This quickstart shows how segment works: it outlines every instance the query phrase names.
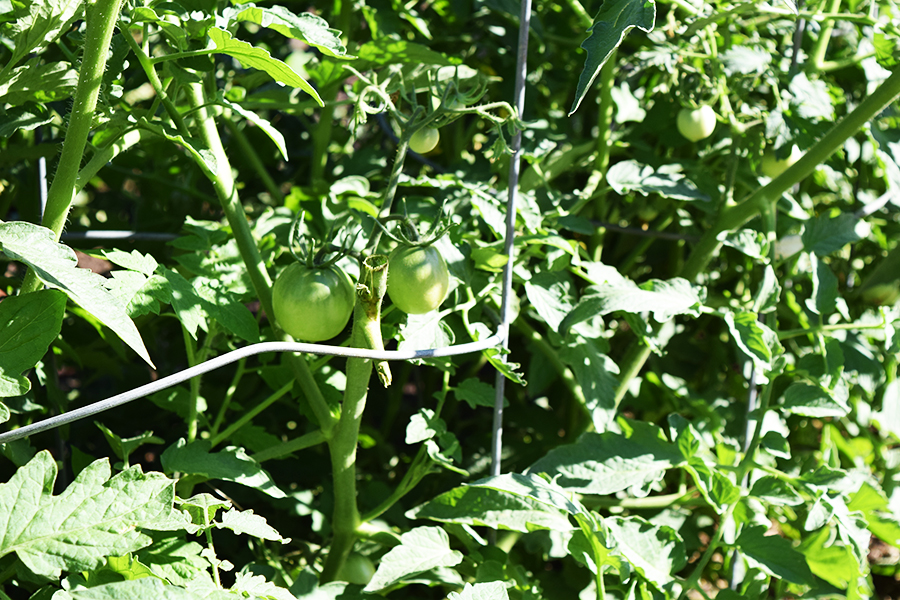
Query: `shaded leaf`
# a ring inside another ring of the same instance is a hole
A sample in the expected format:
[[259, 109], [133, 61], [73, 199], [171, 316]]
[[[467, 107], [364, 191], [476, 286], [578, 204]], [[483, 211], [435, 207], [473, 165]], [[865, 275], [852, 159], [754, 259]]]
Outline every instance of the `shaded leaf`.
[[0, 304], [0, 398], [17, 396], [27, 393], [31, 388], [30, 380], [23, 376], [24, 372], [34, 367], [47, 351], [48, 347], [58, 337], [65, 311], [66, 295], [56, 290], [42, 290], [23, 296], [7, 296]]
[[789, 541], [777, 535], [766, 535], [766, 528], [762, 526], [752, 526], [744, 529], [735, 543], [744, 555], [765, 572], [770, 575], [794, 583], [810, 586], [813, 582], [813, 575], [803, 554], [794, 549]]
[[644, 195], [657, 194], [667, 198], [689, 201], [710, 201], [710, 197], [698, 189], [696, 185], [681, 173], [671, 169], [667, 170], [663, 169], [655, 170], [651, 167], [632, 160], [626, 160], [617, 163], [608, 169], [607, 176], [607, 182], [619, 195], [627, 195], [631, 192], [637, 192]]
[[401, 535], [401, 543], [383, 556], [374, 575], [363, 591], [371, 592], [383, 590], [408, 577], [439, 567], [453, 567], [463, 561], [463, 554], [450, 548], [449, 537], [445, 531], [438, 527], [417, 527]]
[[595, 17], [593, 25], [588, 30], [592, 33], [580, 46], [587, 51], [587, 56], [584, 67], [579, 78], [574, 100], [569, 112], [569, 117], [577, 110], [600, 71], [612, 53], [621, 43], [624, 37], [632, 28], [637, 27], [646, 33], [652, 31], [655, 21], [655, 3], [651, 0], [605, 0]]

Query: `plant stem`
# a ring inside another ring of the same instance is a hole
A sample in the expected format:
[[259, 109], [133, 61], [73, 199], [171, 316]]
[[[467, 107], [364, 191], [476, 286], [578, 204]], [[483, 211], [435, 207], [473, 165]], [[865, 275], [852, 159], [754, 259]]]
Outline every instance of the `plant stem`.
[[129, 31], [125, 31], [124, 36], [131, 49], [148, 78], [148, 80], [165, 108], [167, 113], [172, 120], [176, 127], [183, 136], [189, 137], [189, 131], [185, 123], [181, 114], [167, 93], [165, 88], [156, 71], [151, 60], [147, 54], [137, 43]]
[[241, 128], [237, 126], [233, 119], [225, 117], [224, 121], [230, 132], [247, 159], [273, 199], [277, 201], [279, 205], [283, 204], [284, 196], [260, 158], [256, 150], [249, 141]]
[[[49, 190], [42, 225], [54, 231], [54, 239], [58, 241], [65, 225], [75, 194], [75, 186], [88, 137], [91, 130], [111, 41], [123, 0], [96, 0], [86, 6], [86, 26], [83, 57], [77, 86], [73, 98], [72, 108], [57, 170]], [[33, 270], [29, 270], [23, 283], [20, 293], [25, 294], [39, 289], [42, 285]]]
[[[828, 20], [821, 26], [818, 37], [815, 43], [814, 47], [809, 56], [809, 62], [812, 68], [816, 70], [821, 70], [830, 39], [835, 25], [835, 20]], [[827, 13], [835, 13], [840, 9], [841, 0], [832, 0]]]
[[[291, 340], [275, 323], [270, 280], [237, 194], [231, 166], [212, 117], [203, 106], [205, 101], [201, 82], [195, 82], [188, 85], [188, 95], [192, 108], [196, 108], [200, 127], [201, 138], [216, 158], [217, 172], [211, 181], [223, 208], [257, 296], [277, 335], [284, 339]], [[326, 437], [330, 434], [336, 423], [336, 419], [320, 390], [306, 361], [300, 356], [289, 354], [288, 361], [315, 415], [319, 425]]]
[[[198, 406], [201, 377], [192, 377], [189, 382], [190, 390], [188, 405], [188, 414], [186, 420], [188, 442], [193, 442], [196, 438], [197, 432]], [[193, 338], [182, 324], [182, 330], [188, 365], [190, 367], [195, 366], [198, 362]]]
[[213, 448], [227, 439], [256, 416], [290, 391], [295, 381], [289, 381], [252, 409], [244, 413], [241, 417], [222, 432], [211, 439], [211, 448]]
[[[371, 360], [350, 357], [347, 362], [345, 391], [341, 415], [328, 442], [331, 455], [334, 492], [334, 510], [332, 522], [333, 538], [320, 580], [324, 583], [334, 580], [350, 552], [357, 537], [357, 529], [361, 522], [356, 500], [356, 456], [361, 418], [364, 411], [373, 365]], [[380, 308], [387, 284], [387, 256], [375, 255], [363, 261], [357, 300], [354, 310], [352, 346], [362, 348], [383, 348], [380, 327]]]
[[317, 445], [326, 441], [324, 434], [320, 430], [316, 430], [299, 437], [271, 447], [261, 451], [251, 456], [252, 459], [260, 463], [268, 460], [275, 459]]
[[246, 359], [242, 357], [239, 361], [233, 377], [213, 424], [210, 429], [210, 436], [215, 437], [218, 432], [231, 401], [242, 378], [245, 372], [246, 363]]

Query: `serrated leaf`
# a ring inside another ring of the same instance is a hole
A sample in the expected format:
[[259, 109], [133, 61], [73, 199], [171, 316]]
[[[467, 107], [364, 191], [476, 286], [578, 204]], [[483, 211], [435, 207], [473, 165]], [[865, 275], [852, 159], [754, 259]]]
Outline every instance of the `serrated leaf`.
[[815, 121], [821, 120], [834, 121], [834, 109], [827, 85], [823, 80], [810, 81], [805, 72], [801, 72], [792, 79], [789, 88], [793, 97], [791, 104], [796, 108], [799, 115], [803, 118]]
[[615, 376], [620, 372], [617, 364], [603, 351], [609, 349], [601, 346], [601, 342], [576, 336], [572, 336], [567, 339], [567, 344], [559, 350], [559, 358], [571, 368], [576, 380], [581, 387], [586, 400], [585, 407], [588, 410], [595, 428], [599, 432], [606, 431], [615, 418], [617, 409], [615, 398], [619, 382]]
[[608, 169], [607, 176], [607, 182], [619, 195], [627, 195], [631, 192], [637, 192], [647, 196], [651, 194], [658, 194], [663, 197], [679, 200], [709, 202], [710, 197], [698, 189], [696, 185], [681, 173], [670, 169], [663, 169], [655, 170], [651, 167], [632, 160], [626, 160], [617, 163]]
[[78, 81], [78, 74], [68, 63], [62, 62], [43, 64], [34, 64], [30, 61], [25, 65], [14, 69], [5, 82], [0, 83], [0, 104], [20, 105], [26, 102], [53, 102], [67, 98], [73, 93]]
[[598, 315], [605, 315], [614, 311], [622, 311], [628, 313], [636, 313], [651, 312], [656, 321], [661, 323], [669, 320], [676, 315], [682, 314], [699, 315], [698, 309], [705, 299], [705, 289], [691, 285], [686, 279], [675, 278], [669, 281], [651, 280], [639, 286], [628, 280], [590, 287], [588, 292], [565, 318], [560, 325], [560, 332], [565, 333], [576, 324]]
[[604, 519], [604, 523], [608, 528], [610, 536], [616, 543], [615, 549], [640, 573], [660, 589], [673, 583], [674, 579], [673, 575], [686, 565], [686, 552], [683, 541], [676, 531], [667, 526], [654, 525], [639, 517], [630, 517], [624, 518], [614, 517]]
[[[495, 387], [475, 378], [467, 378], [452, 390], [458, 401], [464, 401], [473, 409], [479, 406], [493, 408], [495, 401]], [[504, 400], [504, 406], [508, 405], [508, 401]]]
[[839, 295], [837, 278], [831, 270], [829, 266], [816, 257], [812, 262], [812, 272], [813, 288], [812, 297], [806, 303], [806, 307], [816, 314], [827, 316], [831, 314], [836, 308], [836, 302]]
[[776, 333], [758, 319], [758, 315], [753, 312], [745, 311], [736, 313], [732, 312], [727, 312], [724, 317], [733, 339], [742, 352], [752, 359], [757, 368], [764, 373], [772, 370], [774, 358], [779, 354], [781, 346]]
[[460, 592], [451, 592], [446, 599], [451, 600], [509, 600], [506, 583], [502, 581], [490, 581], [492, 582], [476, 583], [477, 584], [466, 583]]
[[722, 61], [725, 67], [726, 72], [730, 75], [738, 73], [744, 75], [760, 75], [766, 71], [772, 60], [771, 54], [767, 51], [759, 47], [746, 45], [736, 45], [726, 50], [722, 55]]
[[106, 259], [115, 264], [126, 269], [139, 272], [148, 277], [154, 274], [159, 264], [151, 254], [143, 254], [136, 250], [132, 250], [130, 253], [116, 249], [112, 250], [104, 250], [103, 254]]
[[525, 292], [531, 306], [545, 323], [554, 331], [558, 330], [560, 322], [573, 307], [572, 300], [575, 296], [571, 277], [566, 272], [554, 271], [535, 274], [530, 280], [525, 283]]
[[652, 31], [655, 21], [655, 3], [651, 0], [607, 0], [602, 5], [589, 29], [591, 35], [580, 45], [587, 53], [585, 65], [580, 75], [573, 104], [569, 112], [569, 117], [577, 110], [600, 71], [612, 53], [621, 43], [627, 33], [635, 27], [646, 33]]
[[561, 446], [553, 449], [527, 469], [525, 473], [544, 473], [565, 490], [590, 494], [606, 495], [626, 490], [637, 496], [646, 496], [649, 491], [649, 485], [661, 479], [667, 470], [681, 464], [684, 459], [678, 448], [673, 444], [665, 440], [660, 429], [654, 425], [638, 422], [629, 422], [633, 427], [629, 435], [611, 432], [599, 433], [589, 432], [584, 434], [574, 443]]
[[21, 17], [12, 25], [10, 36], [13, 40], [13, 52], [8, 64], [13, 65], [26, 56], [41, 49], [50, 44], [77, 19], [81, 17], [85, 4], [80, 0], [45, 0], [28, 2], [28, 14]]
[[[469, 485], [456, 488], [438, 496], [432, 500], [407, 512], [408, 518], [422, 518], [443, 522], [456, 523], [525, 532], [541, 529], [568, 531], [573, 528], [567, 516], [567, 512], [559, 508], [555, 502], [548, 498], [538, 499], [528, 492], [529, 486], [521, 484], [520, 477], [531, 486], [533, 478], [520, 475], [505, 475], [481, 480]], [[509, 485], [503, 486], [507, 479], [512, 480]], [[521, 487], [512, 487], [518, 482]]]
[[218, 51], [238, 59], [243, 66], [260, 70], [268, 74], [276, 81], [282, 84], [302, 89], [310, 95], [321, 107], [325, 105], [314, 88], [287, 64], [273, 57], [265, 50], [255, 47], [248, 43], [234, 38], [228, 31], [214, 27], [209, 29], [208, 34], [215, 44]]
[[11, 106], [4, 109], [0, 104], [0, 138], [7, 138], [20, 129], [28, 131], [32, 130], [53, 120], [55, 114], [42, 105], [30, 102], [20, 106]]
[[383, 556], [373, 577], [363, 590], [369, 592], [383, 590], [408, 577], [439, 567], [453, 567], [463, 561], [463, 555], [459, 552], [451, 549], [449, 545], [449, 536], [440, 527], [417, 527], [400, 536], [401, 543]]
[[283, 498], [287, 496], [278, 488], [270, 477], [255, 460], [249, 457], [243, 449], [231, 447], [215, 453], [210, 452], [208, 440], [199, 440], [188, 444], [181, 438], [177, 443], [169, 447], [160, 457], [164, 469], [169, 472], [177, 471], [185, 474], [198, 475], [207, 479], [218, 479], [234, 482], [257, 490], [274, 498]]
[[133, 467], [110, 478], [110, 466], [105, 459], [96, 461], [81, 471], [69, 487], [57, 497], [52, 492], [57, 473], [56, 463], [48, 451], [42, 451], [15, 473], [8, 483], [0, 485], [0, 556], [14, 552], [25, 565], [35, 573], [49, 577], [58, 577], [62, 570], [77, 571], [97, 569], [109, 555], [124, 555], [149, 545], [153, 540], [140, 529], [169, 529], [180, 520], [173, 508], [175, 482], [158, 473], [143, 473], [139, 467]]
[[789, 541], [777, 535], [766, 535], [766, 528], [762, 526], [752, 526], [744, 529], [734, 544], [741, 549], [743, 554], [767, 574], [794, 583], [804, 585], [812, 585], [814, 577], [803, 555], [792, 547]]
[[816, 418], [831, 417], [843, 417], [850, 413], [850, 408], [845, 398], [842, 398], [835, 393], [823, 387], [809, 383], [798, 382], [791, 385], [785, 390], [783, 408], [790, 413]]
[[0, 246], [6, 255], [29, 266], [46, 285], [64, 292], [76, 303], [112, 330], [148, 364], [154, 367], [138, 331], [122, 305], [117, 302], [105, 285], [105, 279], [89, 270], [77, 268], [77, 259], [72, 249], [55, 241], [51, 230], [26, 222], [0, 223]]
[[58, 336], [65, 311], [66, 295], [57, 290], [42, 290], [23, 296], [7, 296], [0, 304], [0, 398], [19, 396], [28, 392], [31, 388], [30, 380], [22, 374], [35, 366], [47, 351], [48, 347]]
[[278, 541], [285, 544], [290, 542], [290, 538], [283, 538], [272, 526], [267, 523], [265, 518], [259, 515], [254, 514], [252, 510], [246, 510], [240, 511], [233, 508], [222, 515], [222, 519], [220, 523], [216, 523], [216, 527], [220, 529], [228, 529], [238, 534], [242, 534], [251, 535], [258, 538], [273, 541]]
[[833, 217], [825, 213], [805, 223], [801, 237], [804, 249], [820, 256], [825, 256], [843, 248], [846, 244], [851, 243], [868, 236], [870, 229], [868, 223], [857, 218], [853, 213], [843, 213]]
[[253, 4], [241, 4], [235, 7], [226, 9], [224, 13], [225, 18], [237, 22], [248, 21], [276, 31], [286, 37], [304, 41], [329, 56], [342, 59], [356, 58], [348, 54], [341, 40], [341, 32], [330, 28], [325, 20], [317, 15], [307, 12], [293, 12], [283, 6], [259, 7]]

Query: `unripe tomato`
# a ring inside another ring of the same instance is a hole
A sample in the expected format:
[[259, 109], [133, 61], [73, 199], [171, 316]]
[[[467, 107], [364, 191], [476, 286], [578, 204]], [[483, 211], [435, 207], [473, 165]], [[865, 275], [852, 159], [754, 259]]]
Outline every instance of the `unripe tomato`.
[[293, 337], [302, 340], [314, 342], [326, 340], [334, 337], [341, 332], [349, 321], [355, 301], [355, 289], [348, 276], [338, 267], [310, 268], [300, 263], [294, 263], [281, 272], [273, 286], [273, 305], [275, 317], [282, 328]]
[[403, 246], [394, 250], [389, 257], [388, 281], [387, 292], [393, 304], [408, 314], [423, 314], [438, 308], [446, 297], [449, 287], [449, 272], [446, 263], [438, 250], [432, 246]]
[[712, 134], [716, 126], [716, 116], [714, 111], [709, 105], [704, 105], [696, 109], [683, 108], [677, 115], [677, 127], [679, 131], [684, 137], [693, 142], [699, 141], [708, 137]]
[[777, 158], [774, 152], [767, 152], [764, 156], [761, 163], [761, 171], [763, 175], [773, 179], [779, 176], [788, 168], [797, 162], [801, 158], [803, 154], [796, 145], [793, 145], [789, 156], [781, 160]]
[[369, 583], [375, 572], [375, 566], [369, 558], [363, 555], [353, 552], [347, 558], [344, 564], [338, 573], [337, 580], [341, 581], [345, 581], [352, 584], [365, 585]]
[[411, 137], [409, 142], [409, 146], [411, 150], [419, 154], [426, 154], [432, 151], [438, 144], [440, 137], [439, 131], [435, 128], [425, 127], [415, 132]]

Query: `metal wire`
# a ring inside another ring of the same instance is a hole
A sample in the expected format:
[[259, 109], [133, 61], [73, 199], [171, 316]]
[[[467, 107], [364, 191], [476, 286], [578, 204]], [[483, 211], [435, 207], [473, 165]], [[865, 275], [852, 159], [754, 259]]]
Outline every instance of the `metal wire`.
[[[516, 214], [516, 201], [519, 176], [522, 132], [518, 131], [512, 141], [513, 156], [509, 168], [505, 242], [505, 252], [507, 260], [503, 273], [503, 283], [498, 334], [501, 338], [500, 346], [504, 349], [508, 349], [510, 318], [509, 308], [512, 291], [512, 278], [515, 253], [514, 242]], [[515, 90], [515, 104], [518, 116], [522, 117], [524, 109], [524, 96], [527, 61], [528, 39], [530, 28], [531, 0], [522, 0], [520, 7], [520, 23], [518, 39]], [[503, 414], [506, 376], [498, 369], [495, 375], [495, 396], [491, 453], [491, 473], [496, 476], [501, 474]], [[505, 361], [505, 355], [500, 359]]]
[[408, 360], [435, 357], [443, 357], [480, 351], [497, 346], [501, 339], [500, 333], [479, 341], [434, 349], [382, 351], [304, 343], [276, 342], [266, 342], [250, 345], [219, 356], [197, 365], [145, 385], [78, 409], [0, 434], [0, 443], [7, 443], [83, 419], [147, 396], [247, 357], [269, 352], [293, 352], [384, 360]]

